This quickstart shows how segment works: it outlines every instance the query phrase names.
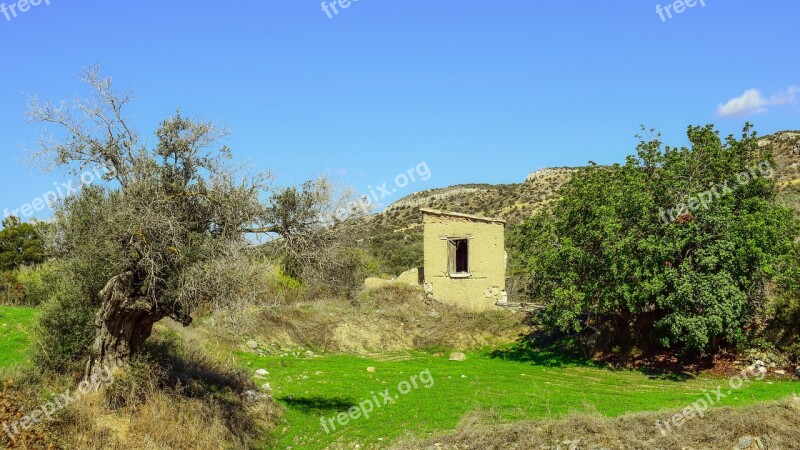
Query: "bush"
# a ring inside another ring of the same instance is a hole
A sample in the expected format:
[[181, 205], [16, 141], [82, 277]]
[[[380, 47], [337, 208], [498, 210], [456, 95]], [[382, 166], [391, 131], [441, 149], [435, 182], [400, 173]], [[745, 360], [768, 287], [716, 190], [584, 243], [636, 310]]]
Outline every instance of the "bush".
[[[60, 447], [88, 449], [125, 448], [164, 448], [187, 449], [204, 448], [244, 449], [269, 447], [269, 441], [263, 440], [278, 423], [282, 411], [271, 399], [263, 398], [258, 402], [250, 401], [244, 393], [248, 391], [259, 392], [247, 372], [231, 365], [229, 359], [210, 356], [195, 330], [181, 328], [177, 325], [158, 324], [153, 338], [147, 341], [140, 352], [125, 371], [115, 371], [112, 383], [99, 395], [85, 395], [47, 423], [48, 432], [58, 437]], [[108, 427], [107, 423], [124, 424], [124, 433]]]
[[44, 276], [44, 287], [49, 293], [46, 300], [42, 305], [40, 315], [34, 331], [37, 344], [34, 359], [39, 366], [45, 369], [60, 371], [69, 370], [82, 370], [82, 365], [87, 359], [95, 335], [94, 320], [98, 305], [93, 301], [93, 296], [86, 295], [82, 289], [70, 280], [66, 267], [55, 267]]
[[14, 270], [3, 273], [0, 277], [0, 303], [8, 305], [38, 307], [47, 301], [51, 292], [51, 286], [57, 283], [61, 276], [59, 263], [47, 263], [37, 266], [22, 266]]
[[273, 296], [277, 303], [286, 304], [294, 303], [305, 295], [305, 289], [301, 282], [295, 278], [285, 273], [281, 270], [280, 266], [275, 266], [275, 274], [270, 276], [268, 284], [270, 288], [270, 295]]
[[45, 277], [52, 276], [50, 267], [45, 264], [38, 267], [23, 266], [17, 269], [14, 273], [16, 279], [22, 288], [23, 295], [22, 304], [26, 306], [39, 306], [47, 300], [48, 291], [46, 287]]
[[114, 409], [126, 407], [136, 407], [146, 404], [150, 397], [166, 386], [168, 377], [168, 368], [160, 365], [148, 355], [141, 354], [134, 357], [126, 371], [118, 373], [113, 382], [107, 389], [106, 398], [109, 406]]
[[13, 271], [7, 271], [9, 272], [0, 273], [0, 304], [15, 306], [23, 304], [24, 298], [24, 289], [17, 279]]

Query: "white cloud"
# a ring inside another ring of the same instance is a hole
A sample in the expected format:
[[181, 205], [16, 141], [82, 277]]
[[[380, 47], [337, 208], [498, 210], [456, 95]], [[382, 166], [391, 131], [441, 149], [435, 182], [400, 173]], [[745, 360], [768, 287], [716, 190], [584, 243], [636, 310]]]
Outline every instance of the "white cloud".
[[796, 86], [791, 86], [786, 90], [778, 93], [766, 99], [759, 90], [755, 89], [746, 90], [743, 95], [734, 98], [723, 104], [719, 105], [717, 112], [720, 116], [727, 117], [743, 117], [763, 113], [767, 111], [767, 106], [782, 105], [795, 103], [797, 95], [800, 93], [800, 87]]

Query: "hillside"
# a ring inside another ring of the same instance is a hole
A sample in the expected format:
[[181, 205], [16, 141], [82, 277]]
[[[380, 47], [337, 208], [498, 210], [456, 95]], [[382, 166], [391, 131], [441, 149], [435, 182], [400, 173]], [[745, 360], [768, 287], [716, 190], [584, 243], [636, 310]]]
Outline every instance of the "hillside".
[[575, 168], [552, 168], [532, 172], [523, 183], [497, 185], [483, 184], [470, 184], [423, 191], [412, 194], [399, 200], [388, 207], [381, 213], [371, 217], [374, 223], [373, 237], [371, 242], [374, 254], [379, 256], [382, 270], [387, 273], [396, 275], [409, 268], [422, 265], [422, 232], [419, 208], [424, 207], [504, 219], [511, 224], [516, 224], [551, 205], [556, 201], [559, 189], [568, 181]]
[[776, 180], [778, 184], [778, 199], [781, 203], [791, 207], [800, 215], [800, 131], [786, 131], [764, 137], [761, 141], [763, 145], [768, 145], [772, 146], [773, 151], [776, 163]]
[[[449, 211], [504, 219], [511, 225], [520, 223], [525, 219], [549, 207], [557, 200], [559, 190], [578, 169], [562, 167], [541, 169], [533, 172], [521, 183], [495, 185], [487, 184], [466, 184], [418, 192], [405, 197], [388, 206], [385, 211], [370, 218], [374, 225], [372, 244], [375, 255], [380, 255], [382, 270], [395, 275], [409, 268], [422, 265], [422, 241], [420, 207], [424, 207]], [[772, 146], [776, 164], [776, 179], [779, 188], [778, 201], [795, 209], [800, 215], [800, 131], [783, 131], [761, 138], [761, 144]]]

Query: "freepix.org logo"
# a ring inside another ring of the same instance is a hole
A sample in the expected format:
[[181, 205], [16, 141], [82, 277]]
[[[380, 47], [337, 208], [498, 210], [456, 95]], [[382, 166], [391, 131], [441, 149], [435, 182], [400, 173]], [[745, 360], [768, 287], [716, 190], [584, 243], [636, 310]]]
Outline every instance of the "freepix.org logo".
[[357, 2], [360, 0], [324, 0], [322, 3], [322, 11], [326, 14], [329, 19], [332, 19], [340, 14], [340, 10], [344, 10], [349, 8], [352, 4], [352, 2]]
[[663, 8], [661, 4], [656, 5], [656, 12], [659, 16], [662, 22], [673, 19], [673, 12], [677, 15], [681, 14], [689, 8], [694, 8], [699, 3], [702, 7], [706, 6], [705, 0], [675, 0], [675, 1], [667, 4]]
[[17, 17], [30, 11], [32, 7], [37, 7], [43, 4], [47, 6], [51, 5], [51, 0], [18, 0], [20, 1], [9, 3], [0, 3], [0, 15], [5, 18], [6, 21], [9, 22]]

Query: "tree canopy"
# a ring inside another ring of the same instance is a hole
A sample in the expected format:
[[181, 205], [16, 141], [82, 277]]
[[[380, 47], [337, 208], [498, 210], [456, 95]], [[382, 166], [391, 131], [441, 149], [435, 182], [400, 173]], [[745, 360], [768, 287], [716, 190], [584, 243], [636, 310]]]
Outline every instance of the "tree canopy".
[[44, 261], [44, 246], [39, 227], [34, 224], [21, 222], [19, 218], [11, 216], [2, 221], [3, 228], [0, 231], [0, 272], [9, 271], [24, 265], [30, 265], [40, 263]]
[[106, 183], [89, 187], [66, 199], [56, 212], [53, 229], [47, 238], [54, 255], [70, 262], [74, 279], [98, 310], [95, 321], [96, 336], [87, 370], [88, 377], [105, 367], [112, 369], [125, 365], [151, 333], [153, 324], [167, 316], [185, 325], [191, 323], [193, 312], [200, 302], [227, 302], [228, 287], [220, 285], [220, 278], [205, 274], [214, 262], [242, 253], [248, 245], [244, 230], [259, 226], [265, 213], [260, 197], [265, 190], [264, 176], [241, 177], [229, 164], [231, 151], [217, 142], [226, 134], [212, 124], [189, 119], [178, 113], [160, 124], [152, 148], [140, 142], [138, 133], [126, 120], [122, 109], [132, 97], [112, 91], [111, 80], [99, 76], [97, 68], [85, 71], [83, 79], [93, 88], [94, 97], [65, 106], [33, 101], [29, 115], [31, 120], [60, 128], [62, 139], [51, 139], [47, 133], [40, 145], [39, 156], [56, 166], [66, 167], [76, 172], [88, 166], [107, 166]]
[[748, 124], [739, 139], [729, 136], [722, 140], [713, 126], [688, 127], [689, 148], [664, 146], [659, 135], [641, 140], [635, 156], [629, 156], [624, 164], [609, 166], [591, 165], [577, 172], [563, 190], [561, 199], [553, 210], [525, 223], [512, 234], [511, 244], [521, 256], [515, 263], [517, 272], [531, 275], [530, 292], [547, 303], [545, 316], [550, 323], [565, 331], [593, 330], [609, 342], [701, 352], [740, 344], [764, 303], [767, 289], [778, 274], [793, 266], [798, 225], [790, 210], [774, 203], [775, 185], [771, 177], [775, 166], [770, 149], [759, 145], [756, 134]]

